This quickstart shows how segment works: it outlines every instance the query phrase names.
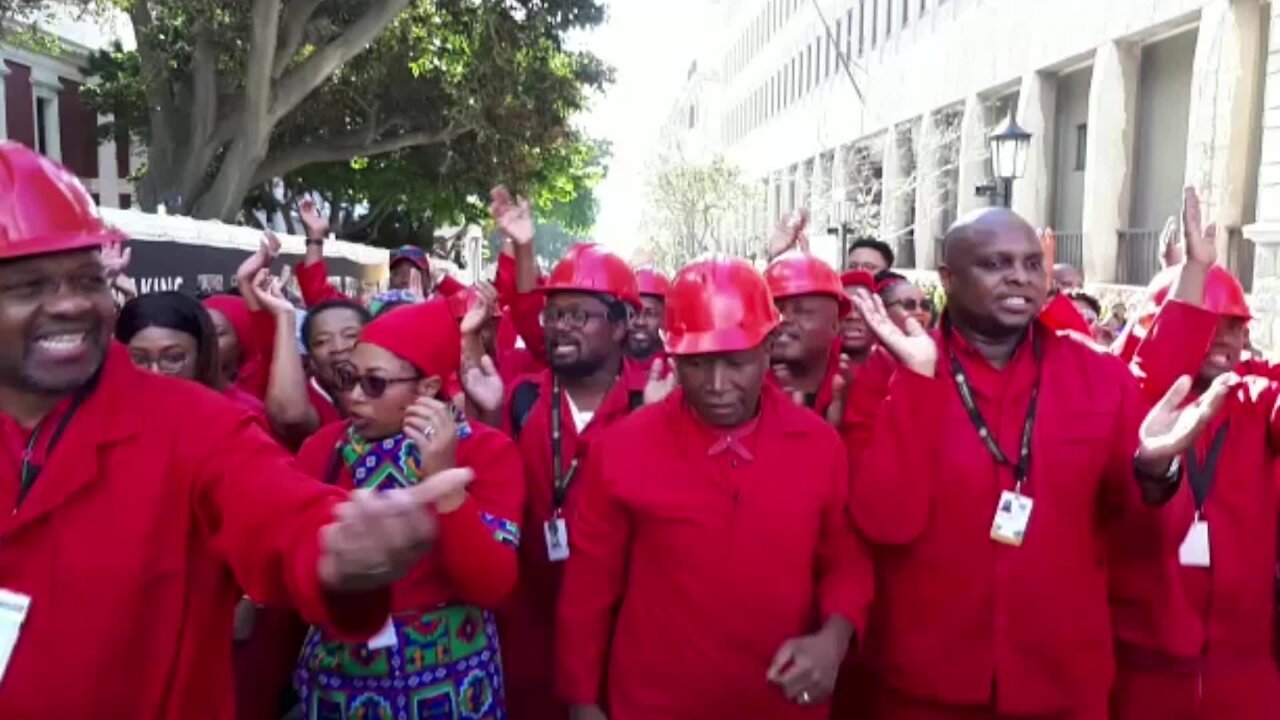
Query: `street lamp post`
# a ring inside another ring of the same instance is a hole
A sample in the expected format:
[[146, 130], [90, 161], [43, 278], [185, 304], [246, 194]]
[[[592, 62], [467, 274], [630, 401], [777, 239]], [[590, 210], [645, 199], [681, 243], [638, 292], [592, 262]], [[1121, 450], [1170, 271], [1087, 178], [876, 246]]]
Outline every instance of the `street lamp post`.
[[988, 195], [999, 201], [1002, 206], [1007, 207], [1011, 205], [1013, 181], [1024, 176], [1028, 157], [1031, 134], [1019, 126], [1014, 117], [1014, 112], [1011, 108], [1006, 118], [989, 137], [993, 178], [992, 182], [978, 186], [977, 191], [980, 195]]

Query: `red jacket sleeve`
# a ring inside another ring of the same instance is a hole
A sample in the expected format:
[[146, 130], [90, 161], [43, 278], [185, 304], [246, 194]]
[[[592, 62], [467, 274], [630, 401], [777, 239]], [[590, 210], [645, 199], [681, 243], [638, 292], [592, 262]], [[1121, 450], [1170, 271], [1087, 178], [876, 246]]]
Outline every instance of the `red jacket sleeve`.
[[320, 529], [332, 521], [334, 507], [346, 498], [346, 491], [327, 487], [300, 471], [291, 457], [259, 428], [250, 416], [225, 403], [205, 403], [189, 415], [196, 424], [187, 431], [208, 438], [208, 442], [187, 446], [202, 451], [189, 459], [194, 485], [193, 504], [200, 526], [214, 551], [226, 560], [243, 590], [260, 603], [295, 607], [306, 622], [326, 628], [342, 639], [361, 642], [380, 630], [390, 609], [390, 589], [345, 595], [334, 595], [321, 586], [318, 574]]
[[836, 461], [833, 465], [831, 481], [832, 494], [828, 506], [823, 510], [818, 563], [818, 597], [823, 620], [837, 614], [854, 624], [860, 638], [865, 631], [873, 592], [873, 572], [869, 550], [850, 522], [848, 507], [848, 473], [846, 459], [840, 456], [840, 448], [835, 448]]
[[606, 442], [597, 442], [588, 453], [582, 472], [579, 502], [569, 522], [570, 553], [559, 598], [556, 628], [556, 689], [560, 698], [571, 705], [592, 705], [601, 703], [599, 695], [607, 663], [616, 612], [624, 593], [626, 559], [633, 533], [631, 516], [605, 469]]
[[1169, 299], [1161, 308], [1155, 317], [1152, 326], [1137, 346], [1132, 362], [1134, 372], [1139, 379], [1144, 396], [1154, 405], [1181, 376], [1197, 374], [1218, 327], [1219, 320], [1216, 314], [1187, 303]]
[[448, 297], [465, 290], [466, 286], [446, 273], [435, 286], [434, 291], [441, 297]]
[[483, 434], [461, 442], [482, 442], [470, 455], [476, 477], [469, 489], [469, 496], [460, 508], [451, 513], [440, 515], [440, 557], [456, 597], [468, 603], [488, 608], [496, 607], [513, 590], [517, 574], [517, 547], [520, 540], [520, 526], [524, 496], [524, 479], [522, 462], [514, 443], [498, 432], [486, 430]]
[[517, 294], [513, 299], [510, 310], [511, 320], [517, 332], [524, 341], [526, 347], [534, 358], [546, 358], [545, 343], [540, 318], [545, 302], [544, 295], [539, 291]]
[[937, 379], [922, 376], [906, 368], [894, 369], [883, 350], [878, 350], [884, 357], [863, 367], [850, 393], [845, 434], [854, 467], [851, 477], [850, 507], [856, 526], [870, 542], [884, 544], [908, 544], [924, 531], [927, 523], [932, 479], [936, 473], [939, 452], [943, 441], [940, 407], [946, 402], [946, 385]]
[[505, 306], [510, 305], [517, 294], [516, 275], [516, 265], [513, 257], [506, 254], [500, 254], [495, 275], [494, 286], [498, 293], [501, 304]]
[[307, 308], [313, 307], [323, 302], [349, 298], [328, 282], [327, 263], [322, 259], [311, 264], [299, 263], [295, 266], [295, 272], [304, 303]]

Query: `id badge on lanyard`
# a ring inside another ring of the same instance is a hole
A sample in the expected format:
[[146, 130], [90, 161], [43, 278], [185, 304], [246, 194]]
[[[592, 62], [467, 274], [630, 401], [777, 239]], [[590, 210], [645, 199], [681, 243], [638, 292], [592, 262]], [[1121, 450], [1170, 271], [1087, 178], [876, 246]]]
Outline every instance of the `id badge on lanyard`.
[[551, 519], [545, 522], [543, 529], [547, 550], [548, 560], [553, 563], [565, 562], [570, 557], [569, 530], [562, 511], [569, 487], [578, 469], [578, 458], [574, 458], [567, 469], [563, 467], [562, 446], [561, 389], [558, 378], [553, 378], [551, 409], [551, 447], [553, 478], [553, 513]]
[[1215, 433], [1203, 463], [1199, 463], [1195, 449], [1188, 451], [1185, 465], [1196, 508], [1194, 519], [1179, 549], [1179, 562], [1183, 567], [1202, 568], [1210, 568], [1212, 564], [1209, 524], [1205, 516], [1205, 506], [1215, 478], [1217, 466], [1227, 433], [1228, 423], [1224, 422]]

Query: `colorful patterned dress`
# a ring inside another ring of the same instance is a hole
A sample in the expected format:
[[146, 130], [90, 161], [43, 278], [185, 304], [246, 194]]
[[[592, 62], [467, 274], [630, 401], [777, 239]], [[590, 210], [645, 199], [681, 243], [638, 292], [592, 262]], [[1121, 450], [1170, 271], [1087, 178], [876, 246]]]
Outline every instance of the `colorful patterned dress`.
[[[395, 642], [344, 643], [313, 627], [308, 634], [294, 677], [307, 720], [501, 720], [506, 717], [502, 671], [496, 624], [490, 611], [467, 605], [445, 604], [428, 610], [394, 613], [390, 620]], [[363, 440], [352, 430], [342, 436], [337, 449], [345, 465], [351, 470], [356, 487], [383, 490], [410, 485], [421, 477], [420, 457], [413, 443], [400, 436], [373, 443]], [[518, 528], [513, 522], [484, 514], [482, 519], [493, 529], [497, 540], [513, 546], [518, 543]], [[459, 419], [459, 439], [465, 439], [471, 432], [464, 419]], [[388, 629], [378, 637], [387, 638]]]

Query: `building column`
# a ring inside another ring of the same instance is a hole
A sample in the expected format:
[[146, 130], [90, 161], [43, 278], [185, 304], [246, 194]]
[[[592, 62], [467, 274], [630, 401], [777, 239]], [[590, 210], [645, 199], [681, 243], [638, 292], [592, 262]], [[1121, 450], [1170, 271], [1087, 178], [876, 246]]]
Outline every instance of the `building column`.
[[917, 180], [915, 192], [915, 216], [914, 239], [916, 267], [922, 269], [934, 269], [937, 261], [935, 250], [936, 240], [946, 230], [940, 228], [942, 211], [940, 192], [940, 137], [934, 112], [927, 112], [920, 119], [918, 132], [915, 139], [916, 147], [916, 168]]
[[780, 177], [778, 172], [772, 172], [767, 177], [765, 181], [765, 190], [766, 194], [765, 203], [764, 228], [766, 232], [768, 227], [777, 220], [781, 213], [779, 198]]
[[810, 199], [808, 194], [809, 174], [805, 161], [799, 161], [792, 169], [792, 174], [794, 181], [794, 186], [792, 202], [790, 206], [791, 212], [795, 212], [801, 209], [808, 209]]
[[1244, 236], [1255, 243], [1254, 271], [1251, 299], [1255, 320], [1251, 327], [1251, 338], [1259, 347], [1275, 349], [1280, 341], [1280, 3], [1271, 3], [1269, 45], [1267, 49], [1264, 114], [1260, 164], [1256, 196], [1256, 223], [1243, 228]]
[[1265, 60], [1261, 44], [1262, 5], [1258, 0], [1211, 0], [1202, 9], [1193, 64], [1187, 146], [1186, 183], [1200, 188], [1205, 207], [1205, 222], [1214, 222], [1227, 231], [1218, 233], [1219, 257], [1226, 259], [1231, 231], [1241, 227], [1254, 200], [1250, 160], [1258, 150], [1252, 145], [1261, 96], [1257, 70]]
[[1031, 72], [1023, 77], [1019, 94], [1018, 124], [1031, 134], [1026, 170], [1023, 178], [1014, 182], [1012, 208], [1037, 228], [1047, 226], [1052, 215], [1054, 166], [1056, 143], [1055, 134], [1056, 118], [1057, 76], [1042, 72]]
[[891, 126], [886, 130], [882, 166], [882, 194], [880, 239], [890, 244], [897, 252], [902, 233], [910, 224], [911, 220], [907, 215], [902, 198], [904, 187], [908, 180], [909, 169], [904, 162], [901, 133], [899, 127]]
[[1136, 46], [1112, 42], [1097, 48], [1090, 90], [1083, 208], [1084, 258], [1084, 275], [1091, 282], [1115, 283], [1117, 274], [1118, 231], [1127, 228], [1130, 211], [1133, 159], [1133, 138], [1135, 126], [1140, 53]]
[[965, 99], [964, 108], [961, 122], [961, 132], [957, 196], [957, 215], [962, 217], [970, 211], [989, 205], [988, 200], [979, 196], [974, 189], [978, 186], [987, 183], [990, 178], [988, 148], [990, 128], [987, 121], [986, 102], [980, 95], [971, 95]]
[[811, 212], [811, 225], [814, 233], [820, 232], [825, 233], [829, 223], [830, 211], [830, 186], [824, 167], [824, 156], [820, 154], [813, 158], [813, 163], [807, 204]]
[[[97, 183], [100, 207], [118, 208], [120, 204], [120, 180], [118, 176], [117, 147], [114, 137], [100, 143], [97, 148], [97, 154], [98, 174]], [[100, 126], [110, 120], [110, 116], [98, 115], [98, 122]]]
[[10, 72], [1, 55], [0, 58], [0, 140], [8, 139], [7, 128], [7, 108], [5, 96], [7, 95], [6, 89], [7, 77]]

